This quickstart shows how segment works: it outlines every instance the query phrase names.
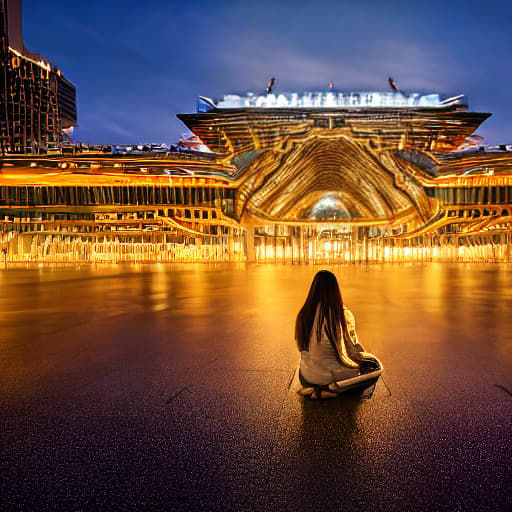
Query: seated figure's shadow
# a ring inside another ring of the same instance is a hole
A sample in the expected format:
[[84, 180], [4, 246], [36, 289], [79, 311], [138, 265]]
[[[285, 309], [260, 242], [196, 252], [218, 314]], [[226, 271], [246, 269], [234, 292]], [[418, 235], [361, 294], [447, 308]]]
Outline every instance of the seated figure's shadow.
[[311, 502], [313, 495], [315, 504], [321, 507], [324, 500], [329, 504], [333, 497], [330, 493], [355, 495], [359, 494], [361, 483], [358, 478], [355, 469], [366, 463], [368, 444], [365, 438], [364, 419], [364, 390], [352, 390], [337, 398], [328, 400], [303, 400], [301, 405], [302, 421], [296, 445], [296, 452], [293, 457], [295, 466], [301, 468], [295, 483], [295, 492], [300, 489], [299, 494], [303, 494], [301, 499]]
[[329, 450], [333, 448], [340, 449], [344, 445], [352, 446], [358, 434], [358, 412], [364, 400], [364, 390], [350, 390], [337, 398], [322, 400], [306, 399], [302, 400], [302, 415], [301, 444], [304, 449], [314, 445], [316, 449], [320, 448]]

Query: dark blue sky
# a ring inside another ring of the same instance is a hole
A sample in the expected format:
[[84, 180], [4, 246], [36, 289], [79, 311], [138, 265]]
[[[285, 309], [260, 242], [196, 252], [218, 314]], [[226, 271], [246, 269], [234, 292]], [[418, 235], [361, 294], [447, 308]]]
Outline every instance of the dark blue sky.
[[493, 116], [477, 131], [491, 143], [512, 143], [511, 61], [512, 41], [512, 3], [505, 1], [446, 1], [315, 0], [204, 1], [198, 0], [167, 1], [101, 0], [23, 0], [25, 41], [29, 50], [41, 53], [60, 68], [77, 87], [79, 128], [75, 130], [75, 141], [112, 143], [173, 142], [186, 130], [175, 114], [195, 111], [197, 95], [217, 97], [227, 93], [250, 91], [262, 93], [269, 78], [276, 76], [276, 91], [327, 89], [330, 79], [338, 89], [388, 90], [387, 77], [392, 76], [403, 91], [438, 92], [450, 95], [466, 93], [472, 110], [492, 112]]

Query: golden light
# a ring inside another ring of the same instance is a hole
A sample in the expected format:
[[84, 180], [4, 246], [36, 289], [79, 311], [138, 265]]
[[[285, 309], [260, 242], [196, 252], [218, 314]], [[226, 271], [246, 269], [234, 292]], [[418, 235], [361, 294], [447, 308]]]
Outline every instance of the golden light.
[[[7, 261], [89, 261], [110, 263], [183, 262], [202, 261], [335, 262], [430, 261], [434, 258], [474, 260], [511, 260], [512, 192], [512, 151], [467, 156], [438, 154], [431, 162], [433, 172], [427, 172], [411, 158], [418, 149], [426, 162], [430, 157], [427, 144], [437, 129], [433, 145], [447, 152], [458, 147], [458, 142], [489, 115], [459, 111], [453, 124], [453, 111], [399, 117], [384, 110], [362, 115], [358, 109], [343, 109], [325, 113], [329, 131], [311, 121], [309, 110], [287, 115], [249, 111], [237, 118], [217, 109], [206, 116], [200, 112], [178, 117], [205, 136], [205, 143], [217, 149], [222, 158], [207, 160], [196, 155], [131, 156], [122, 160], [112, 155], [78, 155], [65, 152], [59, 156], [35, 155], [4, 159], [0, 181], [3, 226], [0, 241], [8, 250]], [[286, 132], [275, 129], [275, 120], [286, 125]], [[245, 162], [246, 151], [255, 156]], [[409, 126], [413, 126], [415, 137], [410, 137]], [[53, 141], [47, 149], [58, 149]]]

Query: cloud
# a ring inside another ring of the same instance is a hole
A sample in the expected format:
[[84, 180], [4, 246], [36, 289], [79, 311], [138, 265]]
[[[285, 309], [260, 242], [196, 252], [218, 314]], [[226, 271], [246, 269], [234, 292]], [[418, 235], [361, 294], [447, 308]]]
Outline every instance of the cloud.
[[146, 10], [133, 0], [91, 0], [84, 2], [25, 0], [24, 13], [31, 38], [28, 47], [42, 53], [63, 70], [64, 74], [76, 83], [78, 91], [80, 133], [99, 139], [121, 138], [153, 140], [177, 138], [184, 128], [174, 115], [194, 109], [197, 94], [218, 97], [226, 93], [263, 92], [269, 77], [276, 76], [276, 91], [324, 89], [332, 79], [337, 89], [388, 90], [387, 77], [392, 76], [402, 90], [468, 95], [476, 108], [501, 113], [487, 123], [494, 132], [510, 129], [508, 82], [510, 73], [506, 65], [512, 36], [506, 15], [472, 10], [460, 0], [451, 4], [438, 0], [413, 6], [404, 0], [379, 1], [319, 0], [313, 4], [300, 0], [262, 0], [255, 2], [240, 0], [215, 0], [207, 4], [202, 0], [156, 0]]
[[[223, 42], [223, 46], [233, 48], [228, 52], [222, 52], [218, 58], [219, 67], [223, 70], [223, 76], [236, 78], [242, 87], [258, 85], [263, 88], [270, 76], [276, 76], [276, 86], [280, 88], [326, 88], [331, 79], [339, 89], [365, 88], [374, 89], [388, 89], [387, 78], [392, 75], [402, 87], [410, 89], [427, 90], [436, 90], [446, 86], [447, 77], [454, 83], [453, 72], [446, 64], [446, 57], [440, 48], [432, 45], [389, 38], [371, 41], [357, 40], [350, 42], [350, 51], [339, 52], [334, 48], [328, 48], [322, 53], [314, 53], [304, 46], [276, 39], [274, 35], [263, 35], [257, 34], [247, 35], [235, 45], [236, 34]], [[235, 82], [231, 87], [236, 89], [237, 85]]]

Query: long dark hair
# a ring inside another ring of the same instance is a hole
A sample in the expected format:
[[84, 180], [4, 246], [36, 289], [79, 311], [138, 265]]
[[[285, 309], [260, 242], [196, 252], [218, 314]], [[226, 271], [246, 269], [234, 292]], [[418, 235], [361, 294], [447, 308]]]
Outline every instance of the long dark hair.
[[340, 350], [340, 337], [341, 333], [348, 338], [343, 302], [338, 282], [336, 277], [332, 272], [325, 270], [321, 270], [315, 275], [305, 302], [298, 314], [296, 320], [295, 337], [299, 350], [309, 350], [310, 339], [316, 312], [319, 305], [319, 316], [317, 326], [316, 339], [320, 341], [322, 328], [325, 328], [326, 335], [333, 346], [338, 359], [341, 361]]

